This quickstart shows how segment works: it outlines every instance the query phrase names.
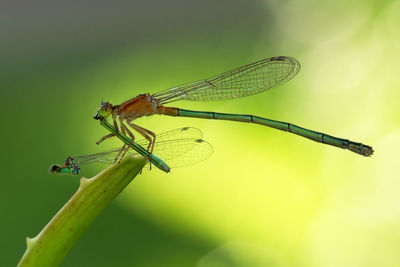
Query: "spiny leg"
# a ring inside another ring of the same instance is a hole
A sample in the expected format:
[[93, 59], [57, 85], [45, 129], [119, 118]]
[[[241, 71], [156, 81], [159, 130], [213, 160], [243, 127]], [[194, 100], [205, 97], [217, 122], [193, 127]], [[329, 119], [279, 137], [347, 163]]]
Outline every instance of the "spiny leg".
[[118, 159], [121, 154], [122, 151], [125, 150], [126, 145], [125, 143], [119, 151], [114, 161], [114, 164], [118, 162], [119, 163], [120, 162], [122, 158], [119, 160]]
[[127, 146], [127, 144], [124, 152], [121, 157], [119, 161], [121, 161], [125, 156], [128, 151], [129, 151], [130, 147], [131, 146]]
[[[151, 131], [134, 124], [127, 120], [127, 124], [132, 128], [142, 135], [149, 141], [149, 145], [148, 145], [147, 149], [151, 155], [153, 151], [156, 138], [156, 134]], [[150, 136], [154, 137], [153, 138], [152, 140]]]
[[99, 140], [95, 143], [98, 145], [105, 140], [115, 136], [117, 135], [119, 131], [118, 126], [116, 120], [116, 116], [118, 115], [114, 114], [112, 115], [113, 121], [113, 122], [115, 130], [115, 134], [111, 134], [104, 136]]
[[[132, 133], [126, 126], [123, 122], [123, 119], [120, 118], [120, 123], [122, 131], [125, 135], [126, 132], [131, 137], [131, 141], [129, 145], [125, 151], [124, 152], [120, 159], [121, 160], [122, 160], [129, 149], [133, 143], [135, 139], [135, 137]], [[120, 153], [122, 150], [121, 148], [121, 150]]]
[[[119, 163], [124, 157], [127, 151], [129, 150], [130, 146], [131, 145], [127, 146], [127, 144], [124, 144], [120, 150], [116, 158], [115, 159], [114, 163], [118, 162]], [[125, 136], [126, 132], [126, 126], [122, 124], [122, 120], [120, 119], [121, 129], [121, 131]], [[118, 161], [118, 159], [121, 154], [122, 151], [124, 151], [122, 155]], [[128, 132], [131, 134], [129, 131]], [[134, 135], [133, 138], [134, 140]], [[132, 140], [131, 143], [133, 142]]]
[[119, 130], [116, 120], [116, 116], [118, 115], [114, 114], [112, 115], [113, 117], [113, 122], [115, 130], [115, 134], [111, 134], [104, 136], [99, 140], [95, 143], [98, 145], [105, 140], [115, 136], [118, 134]]
[[[132, 120], [128, 121], [127, 119], [127, 124], [143, 136], [149, 141], [149, 145], [148, 145], [147, 149], [150, 153], [149, 162], [150, 160], [150, 168], [151, 170], [152, 154], [154, 147], [156, 137], [155, 133], [152, 132], [148, 130], [137, 125], [131, 123]], [[150, 134], [153, 138], [153, 140], [151, 139]]]
[[98, 145], [105, 140], [115, 136], [115, 134], [110, 134], [105, 136], [104, 136], [99, 140], [95, 143]]
[[[114, 161], [114, 164], [118, 162], [119, 164], [120, 160], [117, 159], [119, 158], [121, 153], [125, 148], [126, 144], [124, 144], [119, 151]], [[122, 129], [122, 133], [125, 134], [124, 129]]]
[[[116, 119], [117, 115], [115, 112], [112, 116], [114, 126], [115, 130], [115, 135], [117, 135], [119, 131], [118, 125]], [[120, 120], [121, 122], [121, 117]]]

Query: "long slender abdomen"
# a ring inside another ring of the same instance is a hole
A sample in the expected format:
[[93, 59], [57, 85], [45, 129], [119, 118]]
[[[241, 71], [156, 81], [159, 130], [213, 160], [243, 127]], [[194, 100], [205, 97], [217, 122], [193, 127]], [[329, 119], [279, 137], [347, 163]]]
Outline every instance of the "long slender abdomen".
[[333, 136], [303, 128], [290, 123], [273, 120], [251, 115], [246, 115], [222, 113], [211, 112], [195, 111], [162, 106], [158, 108], [158, 113], [170, 116], [175, 116], [199, 118], [209, 119], [224, 120], [243, 122], [254, 123], [274, 128], [280, 130], [289, 132], [309, 139], [318, 142], [350, 150], [358, 154], [365, 156], [369, 156], [373, 154], [373, 150], [372, 147], [345, 139], [339, 138]]

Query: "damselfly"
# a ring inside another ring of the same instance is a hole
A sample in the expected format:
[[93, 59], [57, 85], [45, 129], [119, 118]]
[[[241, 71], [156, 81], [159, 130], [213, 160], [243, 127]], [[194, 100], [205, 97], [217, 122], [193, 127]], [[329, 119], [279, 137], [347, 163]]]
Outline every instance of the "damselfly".
[[[303, 128], [290, 123], [273, 120], [252, 115], [245, 115], [187, 110], [173, 107], [164, 107], [165, 104], [180, 100], [205, 101], [225, 100], [239, 98], [260, 93], [289, 81], [299, 72], [300, 64], [295, 58], [280, 56], [265, 59], [234, 69], [211, 78], [177, 86], [171, 88], [152, 95], [148, 93], [139, 95], [119, 105], [113, 105], [109, 102], [102, 102], [95, 115], [94, 119], [103, 119], [111, 115], [113, 119], [114, 126], [117, 133], [119, 129], [117, 123], [118, 118], [122, 132], [127, 134], [134, 140], [134, 136], [124, 122], [133, 129], [145, 137], [149, 142], [147, 149], [152, 154], [156, 136], [153, 132], [132, 123], [134, 119], [155, 114], [159, 114], [171, 116], [191, 117], [208, 119], [225, 120], [254, 123], [285, 131], [322, 143], [350, 150], [364, 156], [369, 156], [373, 154], [372, 147], [359, 143]], [[100, 139], [97, 144], [115, 135], [111, 134]]]
[[[181, 167], [190, 165], [201, 162], [211, 156], [213, 149], [210, 143], [202, 139], [202, 133], [199, 129], [191, 127], [185, 127], [166, 132], [158, 135], [157, 141], [154, 146], [154, 154], [160, 156], [163, 160], [167, 161], [170, 166], [175, 167]], [[120, 148], [117, 148], [98, 153], [76, 157], [68, 157], [63, 165], [52, 165], [50, 168], [50, 173], [57, 173], [73, 175], [78, 175], [81, 166], [92, 163], [98, 162], [108, 164], [113, 164], [117, 155], [120, 152]], [[145, 139], [137, 142], [138, 145], [143, 146], [147, 145], [148, 141]], [[133, 156], [139, 156], [140, 154], [135, 151], [131, 150], [127, 153]]]

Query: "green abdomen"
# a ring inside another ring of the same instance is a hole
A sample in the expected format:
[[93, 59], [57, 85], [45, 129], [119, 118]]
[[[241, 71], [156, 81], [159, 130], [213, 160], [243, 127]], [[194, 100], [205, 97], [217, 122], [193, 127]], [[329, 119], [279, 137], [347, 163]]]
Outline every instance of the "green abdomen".
[[318, 142], [350, 150], [356, 153], [360, 154], [364, 156], [368, 156], [372, 155], [373, 151], [371, 147], [364, 145], [360, 143], [356, 143], [346, 139], [339, 138], [319, 132], [314, 131], [300, 127], [296, 125], [290, 123], [272, 120], [256, 116], [250, 115], [231, 114], [225, 113], [208, 112], [198, 111], [194, 111], [182, 109], [177, 109], [177, 116], [209, 119], [224, 120], [243, 122], [254, 123], [274, 128], [280, 130], [289, 132], [309, 139]]

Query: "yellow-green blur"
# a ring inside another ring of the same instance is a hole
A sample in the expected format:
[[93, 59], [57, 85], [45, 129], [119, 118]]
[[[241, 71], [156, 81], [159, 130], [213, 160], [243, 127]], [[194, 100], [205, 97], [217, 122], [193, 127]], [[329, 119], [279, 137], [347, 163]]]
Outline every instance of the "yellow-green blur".
[[[368, 158], [335, 147], [325, 146], [291, 134], [251, 124], [154, 115], [136, 120], [136, 124], [158, 133], [185, 126], [197, 127], [204, 132], [203, 138], [213, 145], [214, 155], [200, 164], [172, 170], [168, 175], [156, 169], [141, 174], [100, 217], [71, 251], [61, 266], [178, 266], [367, 267], [400, 265], [400, 193], [400, 77], [400, 1], [319, 1], [315, 0], [263, 1], [99, 1], [95, 3], [29, 3], [19, 6], [11, 4], [0, 12], [4, 32], [1, 44], [1, 94], [5, 112], [1, 133], [2, 147], [0, 203], [2, 213], [1, 266], [15, 266], [25, 249], [25, 236], [34, 237], [78, 188], [79, 177], [51, 176], [47, 171], [51, 164], [62, 162], [66, 157], [95, 153], [122, 144], [115, 138], [98, 146], [94, 143], [107, 133], [92, 117], [102, 100], [117, 104], [142, 93], [154, 93], [176, 85], [202, 79], [263, 58], [283, 55], [295, 57], [302, 65], [299, 75], [284, 85], [261, 94], [231, 101], [199, 103], [184, 101], [171, 105], [187, 109], [255, 115], [296, 124], [314, 130], [368, 144], [374, 148], [374, 154]], [[102, 169], [101, 165], [80, 172], [90, 178]]]

